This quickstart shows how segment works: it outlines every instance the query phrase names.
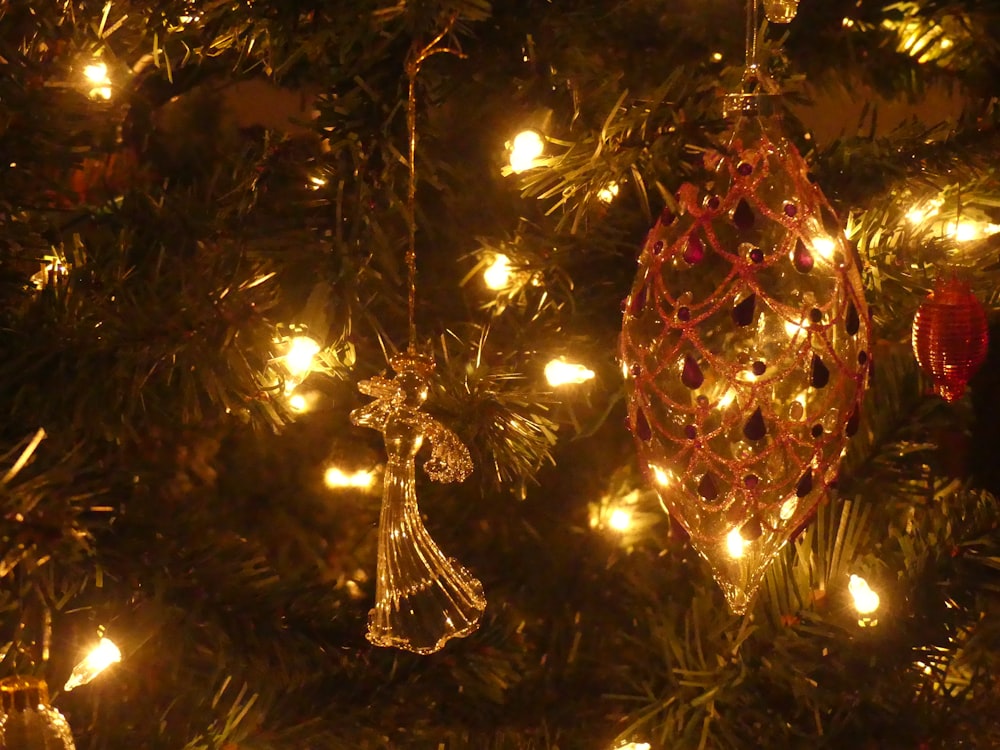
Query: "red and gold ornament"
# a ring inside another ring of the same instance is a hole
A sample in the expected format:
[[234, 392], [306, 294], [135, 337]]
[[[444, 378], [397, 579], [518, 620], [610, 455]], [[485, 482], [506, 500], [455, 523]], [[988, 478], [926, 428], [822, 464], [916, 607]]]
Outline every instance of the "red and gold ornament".
[[985, 361], [988, 348], [988, 324], [984, 308], [968, 284], [954, 277], [945, 277], [937, 281], [932, 291], [920, 306], [914, 318], [912, 329], [912, 345], [918, 364], [932, 378], [935, 392], [951, 404], [961, 397], [972, 377]]
[[694, 547], [709, 562], [733, 612], [745, 612], [771, 561], [810, 514], [834, 479], [849, 436], [856, 430], [869, 370], [869, 318], [857, 259], [823, 193], [808, 179], [806, 162], [782, 132], [777, 117], [766, 114], [767, 96], [745, 94], [726, 154], [716, 157], [714, 182], [705, 190], [687, 183], [679, 190], [677, 211], [666, 210], [649, 234], [640, 256], [637, 276], [625, 305], [621, 343], [623, 370], [629, 375], [629, 420], [641, 461], [666, 510], [684, 526]]

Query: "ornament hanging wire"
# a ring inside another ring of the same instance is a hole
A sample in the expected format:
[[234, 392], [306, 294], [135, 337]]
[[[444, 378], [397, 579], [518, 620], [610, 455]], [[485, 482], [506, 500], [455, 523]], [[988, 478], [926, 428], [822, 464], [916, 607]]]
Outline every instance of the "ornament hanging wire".
[[409, 140], [409, 157], [408, 161], [409, 173], [407, 212], [408, 234], [408, 246], [405, 259], [407, 270], [408, 300], [409, 348], [411, 352], [417, 347], [417, 336], [415, 315], [416, 299], [416, 205], [417, 183], [416, 157], [417, 135], [417, 80], [421, 67], [426, 60], [437, 54], [451, 54], [464, 59], [465, 55], [458, 47], [442, 46], [442, 42], [451, 32], [458, 17], [453, 15], [438, 35], [427, 45], [418, 49], [415, 44], [411, 51], [406, 62], [406, 71], [408, 79], [407, 124]]

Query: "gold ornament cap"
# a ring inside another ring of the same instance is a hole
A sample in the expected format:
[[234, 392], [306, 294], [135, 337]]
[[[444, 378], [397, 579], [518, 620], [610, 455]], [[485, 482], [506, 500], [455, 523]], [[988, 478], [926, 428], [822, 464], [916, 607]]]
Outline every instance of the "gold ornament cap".
[[49, 695], [46, 681], [40, 678], [28, 676], [13, 676], [0, 680], [0, 708], [7, 713], [17, 711], [34, 710], [40, 705], [49, 704]]
[[404, 352], [397, 353], [390, 358], [390, 365], [396, 373], [414, 373], [424, 378], [429, 379], [435, 371], [435, 362], [433, 356], [425, 352], [420, 351], [412, 347]]
[[775, 82], [755, 64], [745, 69], [739, 92], [726, 94], [723, 100], [723, 116], [728, 119], [735, 119], [739, 117], [769, 117], [782, 113], [782, 98], [780, 90]]

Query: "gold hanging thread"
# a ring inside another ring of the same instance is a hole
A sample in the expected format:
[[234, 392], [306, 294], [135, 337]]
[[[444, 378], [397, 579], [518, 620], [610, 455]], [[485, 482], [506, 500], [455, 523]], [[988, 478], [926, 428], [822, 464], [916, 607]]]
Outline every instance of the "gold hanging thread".
[[407, 269], [408, 298], [409, 349], [414, 351], [417, 341], [415, 316], [416, 296], [416, 202], [417, 180], [416, 162], [417, 128], [416, 122], [417, 110], [416, 84], [421, 67], [426, 60], [437, 54], [445, 53], [464, 58], [464, 53], [456, 47], [440, 46], [444, 40], [451, 32], [458, 17], [453, 15], [439, 34], [427, 45], [419, 49], [414, 45], [411, 49], [406, 65], [408, 80], [407, 123], [409, 139], [409, 178], [407, 215], [409, 242], [405, 258]]

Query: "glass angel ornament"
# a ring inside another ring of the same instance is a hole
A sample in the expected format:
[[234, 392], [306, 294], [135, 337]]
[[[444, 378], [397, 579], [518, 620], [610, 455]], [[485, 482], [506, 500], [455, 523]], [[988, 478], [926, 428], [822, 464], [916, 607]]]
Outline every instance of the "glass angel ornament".
[[424, 528], [418, 507], [415, 486], [415, 459], [426, 438], [433, 452], [424, 467], [431, 479], [444, 482], [464, 481], [473, 468], [467, 447], [451, 431], [420, 410], [428, 396], [430, 379], [434, 366], [432, 359], [410, 351], [393, 357], [390, 363], [396, 374], [393, 378], [375, 377], [360, 383], [358, 389], [376, 400], [350, 413], [352, 423], [382, 431], [389, 460], [385, 471], [378, 543], [376, 602], [369, 615], [367, 639], [379, 646], [394, 647], [422, 654], [435, 653], [452, 637], [463, 637], [475, 631], [486, 605], [482, 584], [458, 562], [445, 556]]
[[[640, 255], [638, 272], [625, 307], [620, 352], [629, 380], [629, 421], [641, 460], [667, 511], [687, 529], [693, 546], [709, 562], [733, 612], [745, 612], [771, 561], [808, 517], [834, 479], [849, 436], [856, 430], [869, 368], [869, 325], [858, 261], [823, 193], [809, 180], [806, 162], [782, 132], [773, 95], [754, 93], [727, 97], [728, 114], [736, 116], [727, 150], [710, 158], [715, 175], [703, 189], [688, 183], [679, 189], [677, 211], [667, 210], [651, 230]], [[767, 81], [750, 80], [746, 90], [760, 92]]]

